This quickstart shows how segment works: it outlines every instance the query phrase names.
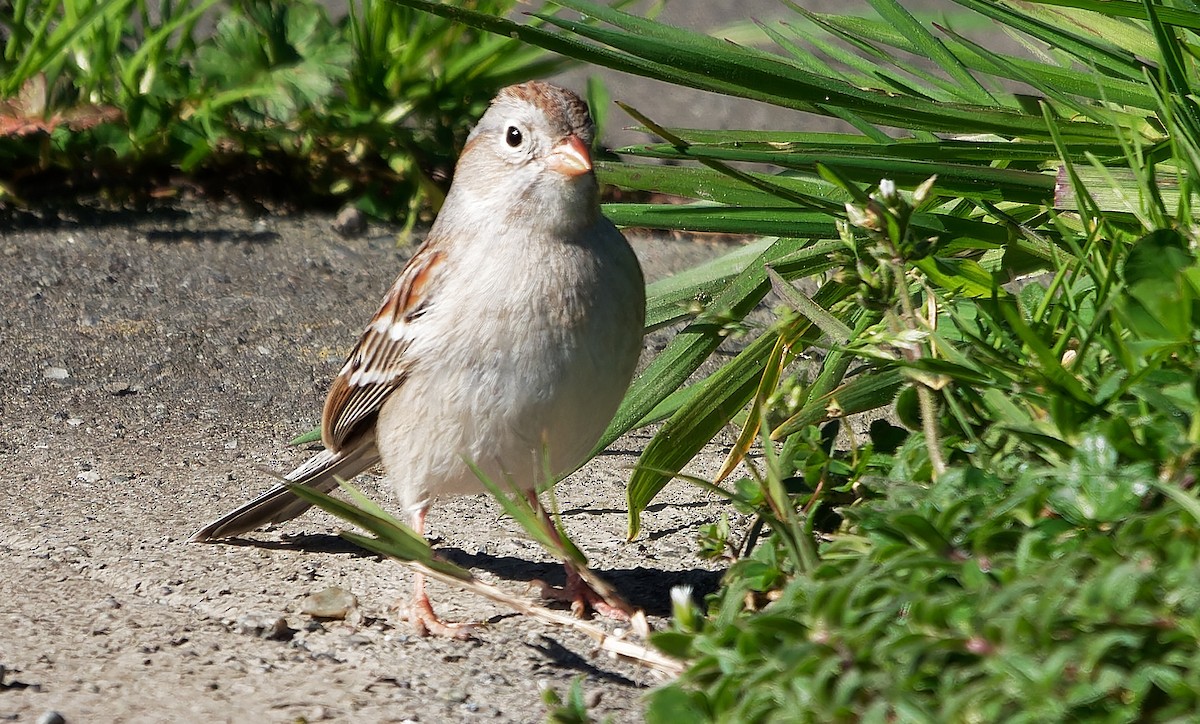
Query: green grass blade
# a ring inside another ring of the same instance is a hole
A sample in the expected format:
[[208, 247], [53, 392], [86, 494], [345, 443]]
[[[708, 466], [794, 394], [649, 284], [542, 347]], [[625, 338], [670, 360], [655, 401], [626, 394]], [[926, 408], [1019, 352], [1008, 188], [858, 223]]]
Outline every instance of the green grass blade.
[[999, 285], [998, 280], [977, 262], [971, 259], [929, 256], [916, 262], [915, 266], [923, 271], [930, 280], [941, 289], [960, 295], [976, 298], [990, 298], [996, 295], [1002, 297], [1007, 294]]
[[1073, 33], [997, 2], [986, 0], [953, 0], [958, 4], [992, 18], [1005, 25], [1048, 43], [1053, 47], [1060, 48], [1073, 56], [1102, 70], [1118, 74], [1129, 79], [1136, 79], [1140, 76], [1143, 66], [1135, 55], [1112, 42]]
[[[795, 191], [787, 186], [776, 183], [774, 179], [763, 175], [744, 172], [715, 159], [696, 157], [702, 164], [731, 179], [800, 208], [827, 212], [840, 211], [842, 205], [819, 196], [815, 196]], [[635, 119], [649, 127], [651, 131], [665, 139], [677, 153], [688, 156], [690, 144], [682, 139], [674, 136], [666, 129], [658, 125], [636, 109], [624, 103], [618, 102], [619, 106]]]
[[[1140, 0], [1028, 0], [1029, 2], [1044, 5], [1064, 6], [1080, 10], [1090, 11], [1102, 15], [1146, 20], [1148, 16], [1145, 6]], [[1200, 13], [1188, 9], [1159, 5], [1155, 10], [1162, 23], [1200, 31]]]
[[586, 567], [587, 561], [585, 556], [560, 528], [552, 529], [549, 521], [515, 485], [510, 484], [507, 490], [488, 476], [471, 461], [467, 461], [468, 466], [484, 487], [500, 505], [503, 511], [519, 525], [532, 538], [546, 550], [562, 561], [569, 561]]
[[[340, 499], [305, 486], [285, 483], [290, 491], [297, 496], [334, 515], [374, 534], [377, 539], [367, 539], [349, 534], [348, 539], [355, 541], [367, 548], [402, 560], [415, 561], [463, 580], [472, 579], [472, 574], [465, 569], [437, 558], [429, 544], [422, 537], [372, 504], [374, 513]], [[347, 483], [342, 482], [342, 487], [348, 491], [357, 492]], [[366, 499], [359, 493], [359, 503]]]
[[[993, 162], [1020, 162], [1051, 163], [1060, 159], [1060, 148], [1050, 141], [1018, 141], [970, 139], [941, 139], [931, 142], [889, 138], [887, 143], [865, 142], [861, 136], [846, 134], [730, 129], [713, 130], [685, 128], [668, 128], [670, 132], [694, 146], [740, 148], [750, 151], [788, 153], [819, 156], [834, 155], [842, 157], [887, 158], [918, 160], [943, 159], [950, 162], [987, 165]], [[1064, 144], [1063, 150], [1071, 160], [1084, 161], [1088, 153], [1117, 161], [1124, 158], [1124, 147], [1111, 137], [1107, 142]], [[660, 144], [644, 144], [618, 149], [618, 153], [634, 153]]]
[[813, 171], [818, 163], [838, 167], [849, 179], [863, 183], [873, 183], [883, 176], [903, 185], [914, 185], [933, 175], [937, 175], [939, 191], [949, 194], [992, 201], [1010, 201], [1020, 203], [1044, 203], [1052, 197], [1055, 181], [1054, 174], [1033, 170], [1023, 170], [972, 164], [957, 163], [946, 153], [953, 148], [939, 150], [940, 158], [921, 160], [895, 157], [884, 154], [870, 155], [859, 153], [848, 155], [804, 149], [783, 148], [765, 149], [760, 146], [724, 145], [718, 146], [692, 145], [684, 153], [664, 143], [632, 149], [639, 156], [677, 160], [698, 159], [775, 164], [789, 169]]
[[1200, 112], [1193, 95], [1194, 80], [1186, 71], [1180, 47], [1180, 43], [1173, 30], [1167, 27], [1158, 16], [1156, 4], [1148, 0], [1142, 0], [1162, 56], [1162, 65], [1176, 106], [1182, 110], [1182, 123], [1187, 126], [1192, 138], [1200, 138]]
[[825, 213], [802, 211], [781, 207], [748, 207], [703, 205], [609, 204], [604, 207], [604, 212], [617, 226], [657, 229], [670, 229], [690, 231], [767, 236], [815, 238], [836, 236], [835, 218]]
[[852, 333], [851, 328], [794, 286], [768, 265], [767, 272], [775, 292], [779, 295], [798, 312], [814, 324], [837, 345], [846, 345]]
[[[975, 44], [964, 45], [952, 34], [943, 42], [970, 69], [997, 77], [1015, 80], [1026, 78], [1037, 79], [1039, 88], [1044, 85], [1056, 88], [1061, 92], [1096, 100], [1105, 99], [1114, 103], [1142, 108], [1154, 108], [1154, 97], [1143, 82], [1126, 78], [1111, 77], [1095, 72], [1089, 67], [1081, 68], [1065, 67], [986, 50], [977, 52]], [[835, 15], [815, 15], [821, 24], [907, 52], [916, 52], [916, 47], [906, 38], [889, 25], [861, 18]]]
[[741, 175], [762, 182], [752, 184], [712, 169], [689, 166], [642, 165], [601, 162], [597, 167], [600, 180], [626, 189], [648, 191], [687, 197], [729, 205], [795, 207], [788, 199], [767, 189], [773, 187], [785, 189], [793, 194], [822, 200], [823, 205], [839, 209], [848, 198], [842, 190], [822, 180], [801, 176], [745, 172]]
[[772, 430], [770, 436], [772, 440], [781, 440], [812, 425], [819, 424], [834, 415], [850, 415], [880, 408], [891, 403], [905, 383], [905, 378], [900, 370], [891, 369], [883, 371], [863, 373], [852, 378], [826, 394], [812, 400], [791, 417]]
[[93, 4], [81, 15], [70, 22], [62, 22], [52, 31], [48, 28], [55, 15], [51, 7], [44, 7], [42, 20], [26, 44], [26, 51], [13, 70], [0, 79], [0, 97], [10, 97], [16, 94], [28, 79], [39, 73], [48, 71], [51, 64], [60, 59], [70, 46], [76, 42], [86, 33], [106, 24], [117, 23], [123, 25], [119, 19], [126, 16], [133, 4], [133, 0], [115, 0], [111, 2]]
[[[640, 530], [640, 514], [676, 473], [698, 453], [701, 448], [749, 402], [758, 387], [764, 366], [780, 334], [787, 335], [790, 349], [797, 350], [810, 343], [819, 330], [807, 318], [792, 321], [786, 328], [762, 335], [743, 350], [733, 359], [700, 384], [702, 388], [666, 422], [647, 446], [627, 487], [627, 501], [629, 505], [629, 539], [635, 538]], [[822, 287], [815, 297], [816, 302], [826, 308], [849, 295], [851, 290], [841, 285], [831, 283]]]
[[1120, 48], [1137, 56], [1158, 61], [1158, 52], [1153, 35], [1146, 27], [1144, 23], [1134, 22], [1125, 17], [1078, 7], [1040, 3], [1032, 3], [1021, 8], [1031, 16], [1043, 20], [1053, 26], [1072, 28], [1087, 36], [1104, 39], [1119, 39]]
[[935, 62], [955, 81], [960, 85], [967, 101], [981, 105], [994, 105], [998, 102], [975, 78], [966, 66], [905, 9], [897, 0], [869, 0], [871, 4], [884, 20], [894, 26], [900, 33], [909, 37], [911, 42], [916, 46], [919, 54]]
[[776, 389], [784, 369], [795, 357], [784, 336], [777, 336], [774, 345], [764, 364], [753, 395], [751, 405], [739, 434], [726, 456], [723, 464], [714, 477], [713, 484], [718, 484], [727, 477], [745, 457], [756, 440], [761, 426], [764, 403]]
[[[664, 68], [686, 68], [693, 87], [739, 96], [808, 111], [820, 110], [822, 106], [837, 106], [860, 116], [866, 121], [933, 131], [989, 131], [1010, 135], [1045, 137], [1044, 126], [1024, 113], [1004, 108], [939, 103], [855, 86], [838, 80], [807, 72], [776, 57], [708, 47], [706, 36], [695, 33], [663, 37], [646, 37], [561, 19], [541, 16], [552, 24], [578, 35], [620, 50], [628, 57], [643, 58], [652, 77], [659, 77]], [[1063, 120], [1061, 131], [1067, 136], [1104, 137], [1111, 132], [1088, 123]], [[570, 2], [571, 7], [594, 7], [589, 4]]]
[[785, 238], [774, 242], [745, 268], [730, 284], [707, 305], [707, 311], [699, 316], [673, 339], [634, 382], [613, 419], [595, 449], [600, 451], [630, 429], [686, 381], [724, 340], [722, 333], [726, 320], [741, 320], [766, 294], [770, 287], [764, 268], [786, 257], [793, 259], [789, 271], [798, 276], [828, 269], [828, 255], [841, 247], [841, 242], [819, 242], [812, 245], [801, 239]]
[[297, 436], [287, 443], [292, 446], [296, 446], [322, 441], [322, 430], [320, 426], [316, 426], [307, 432]]
[[711, 299], [722, 291], [750, 263], [774, 243], [776, 238], [766, 238], [737, 248], [727, 254], [651, 284], [647, 286], [646, 331], [652, 331], [675, 322], [695, 312], [694, 306]]

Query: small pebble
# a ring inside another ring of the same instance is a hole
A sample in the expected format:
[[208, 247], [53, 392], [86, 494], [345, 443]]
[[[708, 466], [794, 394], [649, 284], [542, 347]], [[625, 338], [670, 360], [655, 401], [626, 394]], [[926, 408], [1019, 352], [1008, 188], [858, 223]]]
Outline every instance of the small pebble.
[[76, 477], [80, 481], [91, 484], [95, 484], [101, 480], [101, 476], [99, 472], [93, 470], [89, 470], [78, 473]]
[[338, 586], [331, 586], [305, 597], [301, 603], [300, 609], [303, 614], [316, 618], [335, 619], [343, 619], [357, 606], [357, 597], [351, 592]]
[[288, 626], [285, 617], [274, 614], [246, 614], [237, 619], [235, 625], [239, 633], [256, 636], [263, 639], [285, 641], [291, 639], [296, 632]]
[[48, 379], [55, 380], [64, 380], [69, 378], [69, 373], [66, 368], [54, 366], [43, 368], [43, 376]]
[[37, 724], [65, 724], [66, 720], [59, 712], [51, 710], [45, 712], [36, 720]]
[[352, 206], [346, 206], [341, 209], [331, 226], [336, 233], [344, 238], [355, 238], [360, 236], [365, 232], [367, 225], [366, 216], [361, 210]]
[[440, 692], [440, 695], [443, 700], [453, 703], [461, 703], [466, 701], [469, 697], [468, 693], [464, 690], [456, 687], [451, 687]]
[[121, 381], [104, 384], [103, 389], [108, 393], [115, 396], [120, 396], [136, 394], [141, 388], [128, 382]]

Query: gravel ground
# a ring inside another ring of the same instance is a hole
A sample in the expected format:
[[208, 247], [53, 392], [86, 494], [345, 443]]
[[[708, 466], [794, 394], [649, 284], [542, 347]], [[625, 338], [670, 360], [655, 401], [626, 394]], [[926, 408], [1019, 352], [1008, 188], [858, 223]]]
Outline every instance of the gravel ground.
[[[0, 464], [8, 493], [0, 514], [0, 719], [31, 723], [57, 711], [69, 722], [542, 720], [541, 688], [564, 690], [581, 673], [595, 712], [619, 722], [639, 720], [640, 698], [655, 680], [643, 670], [599, 655], [584, 636], [520, 617], [490, 603], [435, 585], [430, 595], [448, 619], [487, 622], [476, 642], [416, 638], [392, 606], [410, 590], [408, 569], [352, 548], [336, 537], [339, 523], [320, 512], [228, 544], [188, 545], [185, 539], [200, 525], [271, 485], [263, 470], [287, 470], [308, 454], [286, 442], [315, 424], [326, 385], [410, 250], [396, 248], [393, 230], [376, 226], [361, 239], [339, 239], [324, 216], [252, 219], [230, 210], [201, 207], [61, 222], [25, 218], [0, 239], [0, 384]], [[668, 590], [675, 583], [711, 591], [720, 575], [692, 554], [697, 526], [716, 519], [726, 507], [685, 486], [671, 486], [647, 515], [642, 537], [626, 544], [623, 489], [631, 464], [649, 436], [645, 432], [629, 435], [559, 488], [566, 524], [597, 570], [658, 622], [669, 611]], [[468, 497], [433, 508], [430, 536], [441, 553], [516, 595], [534, 597], [529, 580], [562, 581], [561, 571], [484, 497]], [[652, 279], [723, 251], [719, 244], [635, 237], [633, 243]], [[303, 598], [333, 585], [353, 592], [359, 603], [346, 620], [319, 620], [299, 612]], [[722, 451], [714, 450], [697, 463], [696, 472], [712, 474]], [[666, 331], [647, 338], [648, 351], [670, 339]]]

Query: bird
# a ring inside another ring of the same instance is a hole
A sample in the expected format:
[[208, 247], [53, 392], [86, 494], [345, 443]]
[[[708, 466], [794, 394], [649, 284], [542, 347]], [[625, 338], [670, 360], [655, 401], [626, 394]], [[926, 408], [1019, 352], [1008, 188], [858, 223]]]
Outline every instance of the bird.
[[[570, 474], [587, 459], [615, 413], [633, 377], [641, 351], [645, 313], [645, 285], [638, 259], [623, 234], [602, 213], [590, 149], [597, 131], [585, 101], [572, 91], [539, 80], [501, 88], [466, 139], [444, 202], [423, 244], [406, 263], [330, 386], [320, 417], [323, 449], [284, 477], [285, 481], [326, 492], [381, 462], [390, 488], [418, 535], [424, 535], [427, 512], [437, 499], [484, 492], [468, 461], [493, 480], [512, 481], [537, 503], [537, 484]], [[191, 542], [215, 541], [295, 518], [310, 506], [281, 484], [194, 533]], [[407, 616], [419, 633], [469, 637], [468, 625], [443, 621], [436, 615], [418, 572]], [[584, 605], [618, 617], [621, 611], [601, 610], [602, 602], [568, 565], [568, 593], [578, 614]]]

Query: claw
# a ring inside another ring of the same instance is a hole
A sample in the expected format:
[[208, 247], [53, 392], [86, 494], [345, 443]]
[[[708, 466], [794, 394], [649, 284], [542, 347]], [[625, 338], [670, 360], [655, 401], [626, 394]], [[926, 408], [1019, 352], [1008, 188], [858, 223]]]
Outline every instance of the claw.
[[422, 594], [415, 597], [408, 611], [408, 618], [419, 636], [425, 637], [430, 635], [465, 640], [473, 638], [480, 627], [476, 624], [461, 622], [447, 622], [442, 620], [433, 610], [427, 595]]
[[591, 588], [569, 564], [564, 588], [558, 588], [541, 581], [535, 581], [540, 587], [540, 594], [543, 599], [569, 603], [573, 615], [582, 619], [588, 618], [589, 610], [602, 616], [622, 621], [630, 621], [630, 613], [618, 605], [614, 605]]

